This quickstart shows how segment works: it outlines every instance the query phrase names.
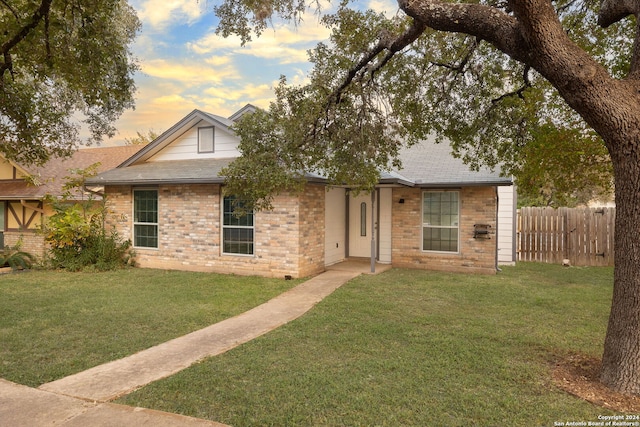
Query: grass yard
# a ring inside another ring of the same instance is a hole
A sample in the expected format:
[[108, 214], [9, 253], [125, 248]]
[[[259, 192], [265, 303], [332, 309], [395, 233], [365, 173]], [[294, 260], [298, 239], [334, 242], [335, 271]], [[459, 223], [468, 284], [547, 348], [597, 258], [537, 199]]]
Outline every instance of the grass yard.
[[0, 378], [31, 386], [36, 386], [142, 350], [241, 313], [260, 304], [292, 287], [299, 282], [265, 278], [141, 269], [127, 269], [113, 272], [95, 273], [73, 273], [45, 271], [0, 275]]
[[477, 276], [403, 270], [394, 270], [375, 276], [362, 276], [343, 286], [303, 317], [268, 334], [217, 357], [205, 361], [167, 379], [152, 384], [118, 400], [122, 403], [184, 414], [238, 426], [354, 426], [359, 425], [400, 426], [551, 426], [557, 423], [598, 421], [598, 416], [611, 413], [560, 391], [550, 381], [555, 361], [574, 353], [600, 357], [612, 290], [612, 268], [573, 268], [536, 264], [520, 264], [516, 267], [506, 267], [498, 276]]

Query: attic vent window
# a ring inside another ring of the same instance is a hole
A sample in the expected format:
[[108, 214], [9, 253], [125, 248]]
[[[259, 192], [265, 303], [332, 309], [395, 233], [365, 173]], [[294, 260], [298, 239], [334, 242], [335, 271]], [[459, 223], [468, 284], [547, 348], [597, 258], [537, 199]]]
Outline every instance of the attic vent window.
[[198, 130], [198, 153], [214, 153], [214, 143], [215, 127], [199, 127]]

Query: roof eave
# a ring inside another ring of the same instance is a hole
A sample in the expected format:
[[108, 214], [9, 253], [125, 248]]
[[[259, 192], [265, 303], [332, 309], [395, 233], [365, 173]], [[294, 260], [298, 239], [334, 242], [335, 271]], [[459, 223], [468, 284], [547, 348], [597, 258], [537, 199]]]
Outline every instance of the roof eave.
[[[225, 182], [225, 177], [213, 177], [211, 178], [195, 178], [161, 179], [143, 179], [121, 180], [106, 180], [100, 179], [87, 181], [86, 185], [90, 186], [92, 185], [101, 186], [108, 185], [112, 186], [123, 185], [135, 186], [139, 185], [184, 184], [221, 184]], [[503, 181], [470, 182], [434, 183], [413, 183], [409, 181], [393, 178], [381, 179], [378, 184], [383, 185], [400, 185], [408, 187], [425, 188], [455, 188], [470, 187], [493, 186], [512, 186], [513, 182]], [[328, 184], [328, 180], [320, 177], [306, 177], [307, 182], [319, 184]]]
[[224, 183], [224, 178], [218, 178], [199, 178], [195, 179], [191, 178], [173, 179], [144, 179], [122, 180], [111, 180], [89, 181], [85, 182], [87, 186], [131, 186], [154, 185], [188, 184], [219, 184]]
[[407, 187], [415, 187], [415, 183], [414, 183], [410, 181], [398, 178], [384, 178], [379, 180], [378, 184], [381, 185], [399, 185]]
[[485, 181], [483, 182], [462, 182], [440, 183], [416, 183], [415, 186], [419, 188], [451, 188], [474, 187], [481, 187], [506, 186], [510, 186], [514, 184], [509, 181]]

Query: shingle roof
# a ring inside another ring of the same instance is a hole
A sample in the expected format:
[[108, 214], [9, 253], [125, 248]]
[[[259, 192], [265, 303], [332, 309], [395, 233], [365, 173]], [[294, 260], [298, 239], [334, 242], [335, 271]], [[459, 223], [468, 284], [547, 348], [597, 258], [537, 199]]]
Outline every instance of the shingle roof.
[[486, 168], [475, 171], [471, 170], [462, 160], [453, 156], [451, 148], [448, 144], [444, 143], [437, 144], [431, 141], [423, 141], [410, 147], [402, 149], [400, 155], [402, 166], [401, 170], [390, 173], [398, 175], [395, 179], [411, 182], [414, 186], [425, 187], [441, 187], [487, 185], [512, 185], [512, 178], [502, 177], [498, 171], [493, 172]]
[[[403, 149], [400, 156], [403, 166], [401, 170], [382, 172], [380, 182], [384, 184], [395, 184], [420, 187], [442, 187], [488, 185], [512, 185], [511, 179], [502, 177], [498, 173], [484, 169], [473, 171], [459, 159], [452, 157], [450, 147], [446, 144], [437, 144], [425, 141], [411, 147]], [[102, 173], [87, 181], [92, 185], [131, 185], [189, 183], [222, 183], [225, 179], [219, 175], [221, 169], [229, 165], [233, 159], [191, 159], [143, 163], [122, 167]], [[306, 175], [308, 179], [322, 182], [325, 178], [315, 173]]]
[[115, 169], [102, 173], [86, 182], [92, 185], [135, 185], [177, 183], [221, 183], [225, 179], [219, 175], [220, 170], [228, 165], [234, 159], [191, 159], [187, 160], [164, 161], [144, 163]]
[[9, 181], [0, 181], [0, 199], [39, 199], [47, 195], [61, 195], [62, 187], [66, 181], [65, 177], [71, 175], [69, 169], [83, 169], [95, 163], [99, 163], [98, 172], [102, 172], [113, 169], [140, 150], [143, 146], [118, 146], [114, 147], [86, 148], [78, 150], [69, 158], [53, 158], [43, 166], [37, 167], [27, 167], [20, 165], [22, 169], [26, 170], [41, 185], [33, 186], [23, 180]]
[[[234, 159], [200, 159], [148, 162], [151, 156], [161, 151], [174, 140], [175, 136], [201, 119], [217, 126], [222, 126], [229, 131], [235, 120], [257, 108], [248, 104], [230, 117], [226, 118], [195, 109], [148, 145], [122, 162], [116, 169], [101, 173], [95, 178], [88, 180], [88, 185], [133, 185], [177, 183], [222, 183], [225, 179], [219, 175], [221, 169], [228, 165]], [[422, 187], [443, 187], [485, 185], [512, 185], [512, 179], [501, 177], [499, 173], [484, 169], [473, 171], [458, 158], [453, 157], [450, 146], [445, 143], [437, 144], [430, 139], [401, 150], [402, 169], [381, 171], [380, 183]], [[309, 181], [326, 182], [326, 177], [317, 172], [309, 172], [306, 176]]]

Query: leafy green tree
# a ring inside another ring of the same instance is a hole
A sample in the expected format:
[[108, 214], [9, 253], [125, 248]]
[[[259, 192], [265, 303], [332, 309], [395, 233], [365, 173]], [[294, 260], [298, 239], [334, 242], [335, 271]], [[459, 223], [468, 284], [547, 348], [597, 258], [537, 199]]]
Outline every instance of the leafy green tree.
[[606, 201], [612, 199], [613, 187], [613, 174], [611, 162], [605, 146], [597, 135], [578, 135], [578, 130], [553, 126], [548, 126], [535, 135], [520, 151], [523, 160], [512, 171], [518, 186], [518, 205], [523, 206], [532, 206], [573, 207], [585, 205], [594, 200]]
[[26, 163], [45, 163], [51, 155], [68, 155], [80, 143], [78, 114], [82, 115], [91, 135], [89, 142], [98, 142], [104, 136], [112, 136], [115, 130], [112, 124], [124, 110], [133, 107], [135, 87], [133, 75], [137, 68], [129, 48], [140, 26], [136, 13], [125, 0], [28, 0], [4, 1], [0, 2], [0, 109], [0, 151], [5, 157]]
[[[640, 393], [640, 227], [640, 32], [636, 18], [640, 11], [640, 0], [472, 0], [466, 1], [398, 0], [398, 13], [392, 17], [359, 8], [358, 2], [340, 2], [320, 19], [333, 30], [329, 43], [321, 43], [309, 54], [314, 66], [307, 85], [289, 86], [283, 78], [276, 91], [277, 98], [268, 111], [243, 120], [238, 127], [244, 158], [228, 168], [228, 191], [255, 201], [256, 207], [268, 207], [273, 193], [294, 187], [302, 171], [325, 170], [336, 180], [364, 189], [373, 187], [377, 176], [374, 170], [395, 164], [399, 147], [435, 135], [439, 140], [449, 140], [455, 152], [473, 167], [502, 165], [507, 172], [524, 170], [526, 162], [541, 160], [545, 142], [553, 148], [548, 154], [562, 160], [562, 152], [583, 150], [585, 155], [567, 156], [567, 162], [577, 173], [605, 165], [609, 155], [615, 183], [616, 225], [614, 292], [603, 357], [601, 381], [624, 393]], [[220, 19], [219, 34], [237, 34], [245, 44], [278, 16], [301, 23], [300, 18], [312, 3], [301, 0], [227, 0], [215, 9]]]

